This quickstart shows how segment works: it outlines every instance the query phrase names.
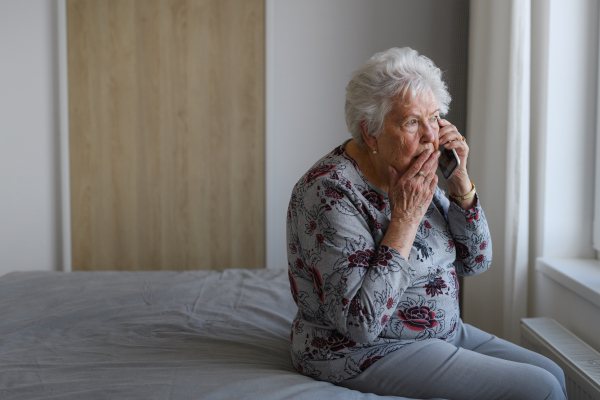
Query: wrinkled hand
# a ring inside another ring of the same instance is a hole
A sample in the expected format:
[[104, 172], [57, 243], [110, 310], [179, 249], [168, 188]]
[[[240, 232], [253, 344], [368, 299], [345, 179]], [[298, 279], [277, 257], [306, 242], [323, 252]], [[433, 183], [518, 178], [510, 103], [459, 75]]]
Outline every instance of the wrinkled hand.
[[[404, 223], [419, 224], [432, 200], [438, 182], [438, 178], [435, 172], [438, 166], [439, 151], [431, 152], [431, 150], [427, 150], [420, 155], [404, 175], [400, 177], [396, 169], [389, 167], [389, 178], [390, 182], [388, 196], [393, 220]], [[418, 173], [422, 171], [424, 175]]]

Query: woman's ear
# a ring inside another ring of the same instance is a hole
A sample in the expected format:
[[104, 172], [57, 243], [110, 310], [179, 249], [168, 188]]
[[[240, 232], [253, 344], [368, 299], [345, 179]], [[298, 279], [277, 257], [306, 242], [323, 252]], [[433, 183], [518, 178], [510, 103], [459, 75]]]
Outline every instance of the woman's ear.
[[363, 140], [368, 148], [368, 150], [377, 150], [377, 139], [372, 137], [368, 133], [367, 124], [367, 120], [363, 119], [360, 124], [361, 131], [363, 139]]

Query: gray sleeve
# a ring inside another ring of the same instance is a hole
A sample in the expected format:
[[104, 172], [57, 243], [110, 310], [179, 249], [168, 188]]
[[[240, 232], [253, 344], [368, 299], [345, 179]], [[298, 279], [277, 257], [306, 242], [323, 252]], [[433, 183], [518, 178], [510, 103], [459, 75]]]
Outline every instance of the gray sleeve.
[[447, 218], [456, 250], [457, 257], [454, 263], [456, 271], [458, 275], [469, 276], [476, 275], [485, 271], [490, 267], [492, 258], [492, 245], [490, 233], [485, 215], [481, 207], [479, 199], [476, 193], [476, 202], [474, 207], [468, 210], [463, 210], [455, 203], [450, 201], [443, 195], [438, 199], [447, 213]]

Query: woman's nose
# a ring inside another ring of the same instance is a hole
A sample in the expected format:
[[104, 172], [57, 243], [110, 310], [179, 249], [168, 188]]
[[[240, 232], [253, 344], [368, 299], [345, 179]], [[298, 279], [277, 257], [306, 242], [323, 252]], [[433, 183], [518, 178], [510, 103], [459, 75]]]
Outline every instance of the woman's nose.
[[424, 126], [424, 130], [421, 135], [421, 142], [426, 143], [433, 143], [436, 139], [439, 132], [439, 128], [436, 122], [435, 127], [429, 124], [425, 124]]

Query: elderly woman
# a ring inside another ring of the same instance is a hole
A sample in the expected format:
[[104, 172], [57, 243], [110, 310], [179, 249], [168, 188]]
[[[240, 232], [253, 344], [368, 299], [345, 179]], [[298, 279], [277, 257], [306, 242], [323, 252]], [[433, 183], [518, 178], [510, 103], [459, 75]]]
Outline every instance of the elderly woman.
[[[550, 360], [463, 323], [459, 313], [457, 275], [470, 276], [484, 272], [491, 265], [492, 249], [488, 226], [473, 184], [467, 173], [468, 145], [454, 126], [440, 117], [447, 113], [451, 99], [439, 69], [427, 58], [408, 48], [394, 48], [375, 55], [356, 72], [346, 88], [346, 123], [353, 137], [319, 160], [295, 185], [288, 208], [287, 229], [289, 278], [293, 297], [299, 309], [293, 322], [290, 340], [293, 362], [298, 371], [308, 376], [364, 392], [416, 398], [473, 399], [565, 399], [564, 373]], [[447, 181], [449, 198], [438, 188], [437, 170], [440, 146], [456, 150], [461, 165]]]

